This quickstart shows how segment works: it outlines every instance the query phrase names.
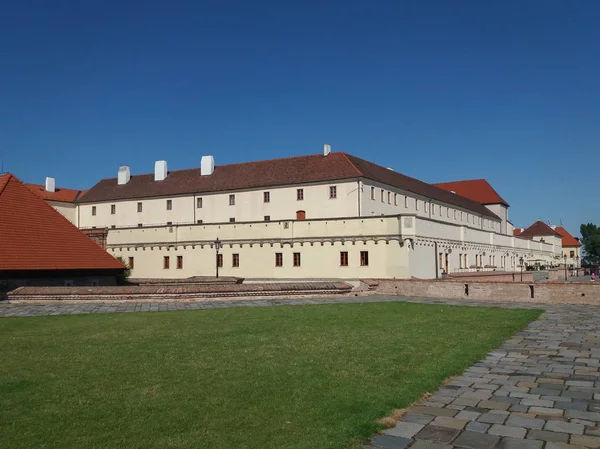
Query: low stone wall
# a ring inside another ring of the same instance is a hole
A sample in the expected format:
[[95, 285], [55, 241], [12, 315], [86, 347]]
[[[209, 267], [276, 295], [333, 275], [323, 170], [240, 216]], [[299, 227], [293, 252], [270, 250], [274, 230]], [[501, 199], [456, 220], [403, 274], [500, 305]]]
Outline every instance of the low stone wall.
[[[462, 282], [465, 281], [480, 281], [503, 282], [516, 282], [521, 281], [521, 272], [513, 272], [498, 271], [494, 272], [486, 272], [464, 273], [456, 273], [449, 276], [449, 279]], [[523, 271], [522, 276], [523, 282], [533, 282], [533, 271]]]
[[460, 299], [470, 299], [544, 303], [555, 303], [588, 304], [600, 305], [600, 282], [596, 283], [590, 282], [582, 283], [548, 282], [539, 283], [515, 282], [481, 282], [469, 281], [459, 282], [455, 280], [400, 280], [376, 279], [377, 285], [375, 292], [381, 294], [389, 294], [401, 296]]

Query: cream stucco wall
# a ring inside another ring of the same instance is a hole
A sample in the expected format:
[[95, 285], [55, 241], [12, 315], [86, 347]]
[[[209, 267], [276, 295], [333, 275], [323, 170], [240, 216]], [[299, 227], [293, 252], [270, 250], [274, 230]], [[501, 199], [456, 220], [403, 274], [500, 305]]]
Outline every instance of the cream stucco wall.
[[486, 205], [485, 207], [495, 214], [501, 218], [500, 227], [500, 233], [507, 235], [512, 235], [513, 233], [511, 228], [509, 233], [508, 218], [508, 207], [501, 204], [495, 204], [491, 205]]
[[566, 265], [574, 267], [581, 267], [581, 247], [570, 246], [562, 247], [562, 254], [563, 258], [562, 262], [564, 263], [564, 256], [567, 255], [566, 261]]
[[76, 226], [79, 226], [78, 219], [78, 212], [77, 205], [73, 203], [50, 201], [48, 199], [47, 203], [60, 213], [72, 223]]

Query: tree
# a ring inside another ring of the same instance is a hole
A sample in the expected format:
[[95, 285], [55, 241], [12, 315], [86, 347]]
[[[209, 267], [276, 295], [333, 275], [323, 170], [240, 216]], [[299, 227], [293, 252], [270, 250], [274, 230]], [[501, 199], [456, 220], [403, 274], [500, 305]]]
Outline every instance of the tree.
[[580, 231], [582, 237], [583, 251], [584, 251], [583, 260], [583, 264], [597, 266], [595, 265], [600, 265], [600, 227], [590, 223], [586, 224], [581, 224]]
[[122, 257], [118, 256], [117, 259], [120, 262], [125, 266], [125, 270], [120, 274], [117, 277], [117, 283], [118, 285], [122, 285], [126, 284], [127, 281], [131, 274], [131, 268], [125, 261]]

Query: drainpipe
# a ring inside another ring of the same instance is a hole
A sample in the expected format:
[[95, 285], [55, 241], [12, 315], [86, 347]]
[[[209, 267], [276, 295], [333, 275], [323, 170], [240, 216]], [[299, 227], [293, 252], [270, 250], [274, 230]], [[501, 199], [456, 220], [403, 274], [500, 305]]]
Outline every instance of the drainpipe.
[[362, 194], [361, 185], [361, 181], [359, 177], [357, 181], [358, 185], [358, 217], [362, 216], [361, 215], [361, 200]]
[[439, 279], [439, 275], [438, 256], [438, 246], [437, 242], [434, 242], [434, 249], [435, 253], [434, 255], [435, 261], [435, 265], [436, 279]]

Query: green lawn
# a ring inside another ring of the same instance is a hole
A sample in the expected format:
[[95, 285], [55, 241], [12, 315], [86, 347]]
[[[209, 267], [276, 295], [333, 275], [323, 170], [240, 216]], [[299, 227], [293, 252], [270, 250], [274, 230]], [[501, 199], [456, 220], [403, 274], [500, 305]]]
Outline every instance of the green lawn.
[[540, 311], [440, 306], [404, 303], [350, 304], [63, 316], [0, 319], [0, 447], [12, 448], [122, 448], [301, 449], [354, 448], [378, 430], [376, 419], [413, 402], [425, 392], [433, 392], [443, 379], [461, 372], [539, 315]]

